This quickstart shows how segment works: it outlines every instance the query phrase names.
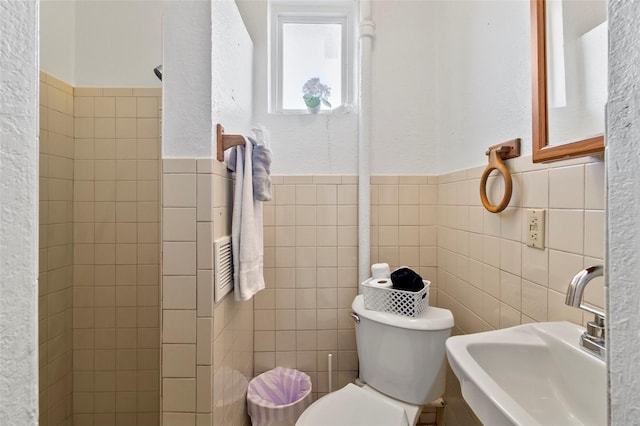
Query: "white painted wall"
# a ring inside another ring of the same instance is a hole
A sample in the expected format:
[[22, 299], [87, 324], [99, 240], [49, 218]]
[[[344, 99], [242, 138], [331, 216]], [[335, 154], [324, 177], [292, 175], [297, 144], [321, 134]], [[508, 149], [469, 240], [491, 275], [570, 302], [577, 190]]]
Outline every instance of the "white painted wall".
[[249, 134], [252, 127], [252, 117], [253, 45], [237, 7], [232, 0], [212, 1], [211, 10], [212, 42], [211, 65], [211, 116], [213, 125], [222, 124], [226, 132], [232, 134]]
[[[531, 129], [529, 35], [529, 3], [524, 1], [437, 1], [373, 0], [372, 18], [376, 25], [372, 62], [372, 174], [437, 174], [484, 164], [486, 147], [518, 136], [523, 139], [524, 154], [530, 154]], [[273, 174], [292, 174], [355, 173], [357, 169], [357, 119], [351, 115], [314, 116], [304, 115], [286, 116], [267, 113], [267, 0], [239, 0], [238, 4], [255, 45], [254, 107], [255, 119], [265, 124], [272, 132], [274, 157]]]
[[250, 130], [252, 105], [252, 42], [233, 0], [195, 1], [179, 1], [167, 0], [165, 4], [164, 33], [163, 114], [163, 157], [208, 157], [215, 156], [212, 134], [212, 128], [218, 122], [222, 123], [228, 133], [246, 134]]
[[237, 3], [254, 45], [254, 65], [253, 112], [254, 122], [262, 124], [270, 131], [273, 155], [272, 174], [357, 174], [357, 118], [356, 114], [316, 115], [285, 115], [268, 113], [268, 51], [267, 0], [238, 0]]
[[38, 348], [37, 330], [38, 260], [38, 94], [38, 1], [2, 1], [0, 5], [0, 425], [36, 425], [38, 417]]
[[640, 88], [637, 83], [640, 79], [640, 10], [635, 3], [624, 0], [610, 0], [608, 9], [609, 25], [609, 97], [607, 111], [607, 131], [608, 219], [608, 251], [607, 255], [608, 297], [607, 305], [608, 347], [611, 426], [623, 426], [637, 423], [640, 416], [640, 341], [637, 334], [640, 329], [640, 228], [640, 122]]
[[162, 63], [162, 24], [163, 0], [90, 1], [86, 0], [42, 0], [40, 20], [41, 36], [41, 69], [75, 86], [84, 87], [160, 87], [161, 83], [154, 75], [153, 68]]
[[437, 124], [438, 68], [437, 46], [438, 34], [437, 22], [440, 6], [439, 2], [395, 0], [390, 1], [374, 0], [372, 4], [372, 19], [376, 25], [376, 33], [372, 58], [372, 109], [371, 168], [372, 174], [435, 174], [439, 169]]
[[530, 15], [528, 1], [441, 1], [438, 19], [438, 107], [438, 174], [488, 163], [484, 152], [489, 146], [517, 137], [521, 138], [523, 155], [531, 154], [531, 132]]
[[211, 84], [211, 1], [185, 1], [165, 0], [165, 16], [163, 22], [164, 43], [163, 48], [163, 157], [210, 157], [212, 153]]
[[75, 25], [76, 16], [75, 9], [76, 1], [64, 0], [41, 0], [40, 5], [40, 69], [45, 72], [66, 82], [73, 83], [75, 79], [76, 23]]
[[76, 0], [76, 23], [75, 76], [74, 85], [81, 87], [160, 87], [161, 83], [154, 75], [153, 68], [162, 63], [162, 22], [163, 2], [159, 0], [136, 0], [120, 1], [102, 0], [98, 1]]

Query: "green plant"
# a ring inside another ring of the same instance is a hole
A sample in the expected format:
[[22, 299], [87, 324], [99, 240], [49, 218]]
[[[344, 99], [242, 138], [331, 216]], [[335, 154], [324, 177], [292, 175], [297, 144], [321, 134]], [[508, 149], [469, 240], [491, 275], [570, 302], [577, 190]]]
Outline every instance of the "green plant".
[[331, 88], [321, 82], [317, 76], [308, 80], [304, 85], [302, 89], [304, 95], [302, 96], [307, 107], [312, 108], [318, 107], [321, 103], [330, 108], [332, 104], [327, 100], [331, 93]]

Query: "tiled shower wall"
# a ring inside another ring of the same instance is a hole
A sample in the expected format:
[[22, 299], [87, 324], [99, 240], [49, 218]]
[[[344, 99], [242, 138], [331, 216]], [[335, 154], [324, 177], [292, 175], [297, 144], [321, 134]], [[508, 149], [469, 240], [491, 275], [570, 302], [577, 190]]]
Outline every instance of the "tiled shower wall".
[[[471, 333], [507, 327], [529, 322], [566, 320], [579, 324], [592, 320], [593, 315], [564, 304], [566, 290], [572, 276], [584, 267], [603, 263], [605, 223], [604, 188], [604, 164], [598, 156], [538, 165], [532, 164], [530, 156], [507, 161], [513, 178], [514, 192], [508, 209], [499, 214], [488, 213], [479, 203], [478, 188], [482, 167], [439, 176], [438, 195], [438, 305], [453, 311], [456, 324], [455, 333]], [[478, 423], [461, 397], [458, 382], [449, 371], [447, 387], [446, 425], [468, 425]], [[546, 209], [545, 250], [527, 247], [525, 229], [527, 209]], [[599, 278], [586, 288], [586, 300], [595, 306], [604, 307], [603, 279]], [[502, 179], [492, 179], [490, 192], [495, 203], [502, 195]]]
[[73, 367], [74, 385], [73, 389], [74, 425], [153, 425], [159, 423], [159, 267], [160, 263], [159, 226], [159, 170], [161, 89], [103, 88], [75, 88], [74, 230], [73, 339], [74, 358]]
[[40, 424], [58, 425], [72, 422], [77, 425], [99, 424], [158, 425], [159, 375], [159, 122], [160, 89], [90, 89], [74, 88], [42, 72], [41, 76], [40, 193], [40, 340]]
[[72, 292], [73, 273], [72, 269], [73, 253], [73, 164], [74, 147], [73, 132], [73, 87], [44, 73], [40, 73], [40, 188], [39, 233], [40, 237], [39, 270], [39, 407], [39, 424], [44, 426], [71, 424], [72, 404]]
[[162, 381], [163, 391], [162, 408], [163, 424], [170, 426], [179, 425], [244, 425], [247, 419], [245, 398], [248, 382], [253, 376], [253, 300], [246, 302], [235, 302], [232, 293], [214, 305], [213, 240], [231, 233], [232, 181], [223, 164], [209, 158], [205, 159], [163, 159], [163, 292]]

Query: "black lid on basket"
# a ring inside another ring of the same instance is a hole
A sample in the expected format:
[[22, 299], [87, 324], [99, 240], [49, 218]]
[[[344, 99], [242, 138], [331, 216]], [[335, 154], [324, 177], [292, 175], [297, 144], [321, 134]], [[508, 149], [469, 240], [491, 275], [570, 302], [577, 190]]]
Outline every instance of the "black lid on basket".
[[411, 269], [406, 267], [403, 267], [398, 269], [391, 273], [391, 279], [394, 289], [408, 291], [416, 292], [421, 291], [424, 287], [423, 280], [421, 276]]

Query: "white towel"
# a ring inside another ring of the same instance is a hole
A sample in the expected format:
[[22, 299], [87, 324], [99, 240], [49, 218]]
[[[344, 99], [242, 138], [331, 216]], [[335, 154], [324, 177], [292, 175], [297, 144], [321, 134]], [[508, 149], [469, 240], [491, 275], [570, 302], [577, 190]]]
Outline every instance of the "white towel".
[[252, 143], [245, 137], [245, 145], [233, 148], [234, 152], [229, 157], [228, 168], [236, 172], [232, 218], [232, 244], [234, 271], [234, 293], [236, 301], [243, 301], [248, 300], [259, 291], [265, 288], [263, 273], [263, 216], [262, 202], [254, 199], [253, 190], [252, 167]]

